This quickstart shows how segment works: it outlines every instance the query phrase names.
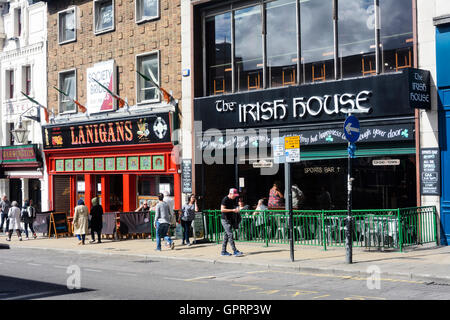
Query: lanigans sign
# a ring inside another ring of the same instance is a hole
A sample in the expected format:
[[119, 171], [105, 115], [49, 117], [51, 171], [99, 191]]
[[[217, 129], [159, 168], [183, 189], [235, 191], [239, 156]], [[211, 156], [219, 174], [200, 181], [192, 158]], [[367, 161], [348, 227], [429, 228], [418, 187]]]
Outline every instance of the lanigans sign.
[[169, 113], [159, 113], [143, 117], [137, 118], [119, 119], [115, 121], [105, 121], [64, 125], [59, 125], [43, 126], [43, 135], [44, 149], [53, 149], [76, 148], [94, 147], [112, 145], [145, 144], [164, 143], [171, 142]]

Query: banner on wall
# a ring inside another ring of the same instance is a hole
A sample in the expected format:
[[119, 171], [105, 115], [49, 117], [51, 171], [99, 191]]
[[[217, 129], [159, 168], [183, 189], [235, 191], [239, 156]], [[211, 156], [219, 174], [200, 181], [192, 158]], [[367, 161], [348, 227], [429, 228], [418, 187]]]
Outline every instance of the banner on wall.
[[86, 80], [87, 84], [87, 101], [86, 106], [90, 114], [112, 111], [116, 110], [116, 102], [110, 94], [92, 79], [95, 79], [115, 94], [116, 90], [116, 66], [114, 60], [109, 60], [94, 64], [92, 68], [87, 68]]

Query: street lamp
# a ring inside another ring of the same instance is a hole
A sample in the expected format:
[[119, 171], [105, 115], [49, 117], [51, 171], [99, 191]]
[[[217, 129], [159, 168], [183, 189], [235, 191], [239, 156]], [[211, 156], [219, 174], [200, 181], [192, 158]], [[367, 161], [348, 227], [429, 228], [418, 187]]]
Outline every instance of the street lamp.
[[23, 144], [28, 141], [28, 137], [29, 131], [25, 128], [23, 126], [21, 117], [20, 117], [18, 125], [14, 130], [11, 130], [11, 132], [14, 138], [14, 141], [16, 141], [20, 144]]

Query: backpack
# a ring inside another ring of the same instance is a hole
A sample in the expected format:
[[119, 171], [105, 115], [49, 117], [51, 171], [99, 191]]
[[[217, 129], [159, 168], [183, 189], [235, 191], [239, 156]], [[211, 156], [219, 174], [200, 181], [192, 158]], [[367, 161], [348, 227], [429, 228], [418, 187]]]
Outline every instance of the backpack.
[[28, 208], [28, 217], [33, 218], [31, 219], [35, 219], [36, 217], [36, 211], [34, 207], [30, 206]]
[[20, 216], [22, 222], [26, 219], [28, 218], [28, 212], [27, 208], [22, 208]]

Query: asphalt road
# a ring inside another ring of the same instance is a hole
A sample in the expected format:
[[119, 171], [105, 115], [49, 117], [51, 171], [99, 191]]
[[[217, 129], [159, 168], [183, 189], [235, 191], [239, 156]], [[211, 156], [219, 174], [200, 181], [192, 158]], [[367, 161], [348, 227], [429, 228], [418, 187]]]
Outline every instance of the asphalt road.
[[[366, 278], [332, 274], [318, 274], [284, 270], [270, 270], [255, 266], [246, 266], [238, 264], [216, 264], [164, 259], [149, 260], [136, 256], [82, 254], [48, 250], [37, 250], [13, 248], [0, 251], [0, 299], [5, 300], [31, 299], [58, 300], [89, 300], [93, 299], [108, 300], [126, 300], [130, 299], [161, 300], [227, 300], [236, 302], [248, 300], [428, 300], [450, 300], [450, 286], [441, 284], [390, 278], [388, 279]], [[234, 256], [229, 259], [239, 259]]]

